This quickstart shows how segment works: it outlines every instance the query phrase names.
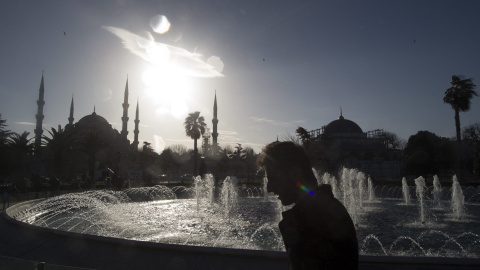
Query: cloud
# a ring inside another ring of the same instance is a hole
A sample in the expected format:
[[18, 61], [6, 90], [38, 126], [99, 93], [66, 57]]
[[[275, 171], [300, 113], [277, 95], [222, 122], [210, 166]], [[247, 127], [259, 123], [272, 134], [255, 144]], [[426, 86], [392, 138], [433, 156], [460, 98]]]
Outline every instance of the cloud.
[[169, 45], [164, 43], [156, 42], [151, 34], [147, 32], [149, 37], [145, 38], [135, 34], [125, 29], [108, 26], [104, 26], [102, 27], [121, 39], [123, 44], [130, 52], [151, 63], [159, 67], [174, 68], [187, 75], [198, 77], [212, 78], [225, 76], [216, 69], [220, 67], [223, 69], [223, 64], [218, 64], [221, 58], [215, 59], [215, 66], [207, 63], [199, 58], [203, 56], [197, 53], [193, 53], [181, 48]]
[[23, 125], [36, 126], [36, 123], [28, 122], [14, 122], [14, 124]]
[[244, 143], [244, 139], [243, 139], [238, 136], [238, 132], [229, 130], [220, 130], [218, 131], [219, 135], [219, 143], [227, 145], [229, 144], [231, 145], [235, 145], [238, 143]]
[[303, 120], [297, 120], [286, 122], [278, 121], [270, 119], [257, 117], [251, 117], [249, 118], [255, 122], [256, 122], [264, 124], [268, 124], [278, 126], [294, 126], [305, 123], [305, 121]]

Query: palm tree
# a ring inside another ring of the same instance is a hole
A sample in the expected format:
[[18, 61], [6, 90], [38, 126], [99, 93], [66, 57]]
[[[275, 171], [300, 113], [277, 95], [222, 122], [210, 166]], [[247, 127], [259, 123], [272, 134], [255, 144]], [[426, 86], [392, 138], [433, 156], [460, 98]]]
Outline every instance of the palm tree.
[[6, 123], [6, 119], [2, 119], [1, 113], [0, 115], [0, 144], [3, 145], [1, 146], [6, 145], [8, 136], [9, 136], [13, 133], [10, 131], [4, 129], [7, 127]]
[[308, 152], [310, 144], [310, 143], [312, 139], [309, 132], [305, 129], [303, 127], [299, 127], [296, 129], [296, 133], [299, 138], [300, 136], [300, 140], [301, 140], [304, 147]]
[[194, 153], [193, 160], [194, 164], [193, 171], [193, 175], [196, 176], [197, 174], [197, 156], [198, 154], [197, 141], [205, 132], [206, 124], [203, 116], [200, 116], [200, 112], [196, 111], [197, 112], [189, 113], [189, 114], [186, 118], [184, 124], [186, 135], [190, 137], [194, 140]]
[[14, 133], [8, 138], [7, 143], [10, 151], [11, 157], [11, 163], [16, 170], [23, 171], [24, 166], [27, 161], [28, 156], [32, 155], [34, 148], [34, 144], [29, 142], [34, 138], [28, 138], [30, 133], [25, 131], [21, 134]]
[[59, 127], [58, 130], [51, 128], [51, 131], [48, 131], [51, 137], [43, 136], [42, 135], [43, 143], [46, 147], [47, 153], [49, 157], [49, 161], [51, 162], [53, 168], [54, 174], [58, 176], [62, 173], [62, 169], [63, 169], [66, 162], [66, 158], [65, 153], [69, 150], [72, 143], [72, 134]]
[[459, 115], [460, 111], [465, 112], [470, 109], [471, 101], [474, 95], [478, 96], [477, 92], [473, 91], [476, 85], [472, 82], [472, 78], [466, 79], [461, 75], [453, 75], [451, 82], [452, 87], [448, 88], [443, 99], [444, 103], [450, 104], [455, 113], [456, 138], [457, 144], [457, 152], [458, 156], [457, 161], [457, 169], [460, 164], [460, 160], [461, 138], [460, 117]]
[[8, 156], [8, 147], [7, 143], [8, 141], [8, 137], [13, 133], [9, 130], [4, 129], [7, 127], [6, 123], [6, 119], [3, 119], [0, 113], [0, 176], [1, 176], [8, 171], [10, 166], [9, 165], [10, 160]]

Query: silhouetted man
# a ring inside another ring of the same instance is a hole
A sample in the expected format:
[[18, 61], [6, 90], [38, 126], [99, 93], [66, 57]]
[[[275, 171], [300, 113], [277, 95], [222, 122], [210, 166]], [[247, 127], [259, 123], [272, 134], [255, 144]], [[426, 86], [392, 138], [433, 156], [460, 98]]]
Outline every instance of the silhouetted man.
[[275, 142], [266, 146], [257, 161], [259, 167], [264, 169], [268, 180], [267, 191], [276, 194], [283, 205], [295, 204], [291, 209], [282, 213], [283, 218], [278, 225], [290, 260], [290, 269], [358, 269], [358, 244], [354, 224], [346, 209], [333, 195], [330, 184], [317, 186], [317, 182], [312, 170], [308, 157], [302, 147], [292, 142]]

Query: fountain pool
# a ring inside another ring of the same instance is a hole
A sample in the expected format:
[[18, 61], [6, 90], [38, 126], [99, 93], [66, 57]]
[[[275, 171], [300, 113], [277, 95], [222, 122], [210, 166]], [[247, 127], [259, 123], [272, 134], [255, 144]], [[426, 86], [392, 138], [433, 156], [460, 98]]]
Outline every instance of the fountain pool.
[[[276, 198], [264, 195], [263, 191], [237, 188], [235, 202], [222, 200], [212, 201], [210, 192], [196, 192], [184, 187], [170, 189], [163, 186], [158, 186], [150, 188], [132, 189], [124, 191], [114, 191], [102, 190], [63, 195], [28, 205], [12, 216], [17, 220], [38, 226], [79, 233], [145, 241], [186, 245], [283, 251], [283, 243], [277, 225], [280, 218], [281, 207]], [[349, 205], [355, 205], [354, 211], [360, 255], [419, 256], [457, 257], [480, 258], [480, 202], [466, 200], [461, 220], [452, 212], [449, 195], [452, 191], [444, 187], [442, 196], [437, 194], [434, 201], [432, 193], [427, 186], [423, 200], [423, 211], [419, 211], [418, 199], [413, 195], [409, 204], [404, 202], [401, 191], [410, 188], [403, 186], [387, 188], [374, 187], [375, 196], [364, 193], [365, 198], [361, 204], [351, 202], [355, 199], [362, 199], [358, 192], [351, 192], [352, 197], [340, 197], [341, 201], [348, 200]], [[191, 199], [174, 199], [181, 196], [190, 194]], [[205, 197], [195, 197], [196, 194], [205, 194]], [[337, 182], [340, 192], [342, 184]], [[474, 190], [472, 197], [477, 196]]]

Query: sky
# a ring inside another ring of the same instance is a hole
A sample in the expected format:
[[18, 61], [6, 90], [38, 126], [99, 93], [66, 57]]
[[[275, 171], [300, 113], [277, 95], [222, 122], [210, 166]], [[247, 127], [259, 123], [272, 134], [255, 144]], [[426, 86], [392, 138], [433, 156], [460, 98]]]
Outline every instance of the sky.
[[[193, 140], [186, 136], [183, 123], [188, 113], [198, 111], [204, 116], [208, 128], [212, 129], [213, 103], [216, 92], [218, 106], [218, 141], [221, 146], [241, 144], [258, 152], [266, 144], [294, 133], [298, 126], [310, 130], [319, 128], [339, 118], [341, 108], [344, 117], [357, 123], [364, 132], [377, 129], [395, 133], [404, 140], [424, 129], [444, 137], [455, 137], [454, 113], [449, 104], [442, 103], [452, 75], [463, 75], [480, 85], [480, 38], [479, 1], [318, 1], [267, 0], [263, 1], [216, 1], [212, 0], [134, 1], [123, 0], [101, 1], [21, 1], [7, 0], [0, 3], [0, 115], [7, 120], [8, 129], [18, 133], [28, 131], [33, 138], [39, 86], [43, 74], [45, 82], [44, 131], [68, 124], [70, 101], [74, 97], [74, 123], [95, 110], [120, 131], [123, 99], [127, 78], [129, 89], [129, 139], [133, 141], [135, 109], [138, 100], [140, 114], [139, 141], [149, 141], [158, 153], [170, 145], [181, 144], [193, 149]], [[480, 97], [474, 97], [471, 110], [460, 114], [462, 127], [480, 121]]]

